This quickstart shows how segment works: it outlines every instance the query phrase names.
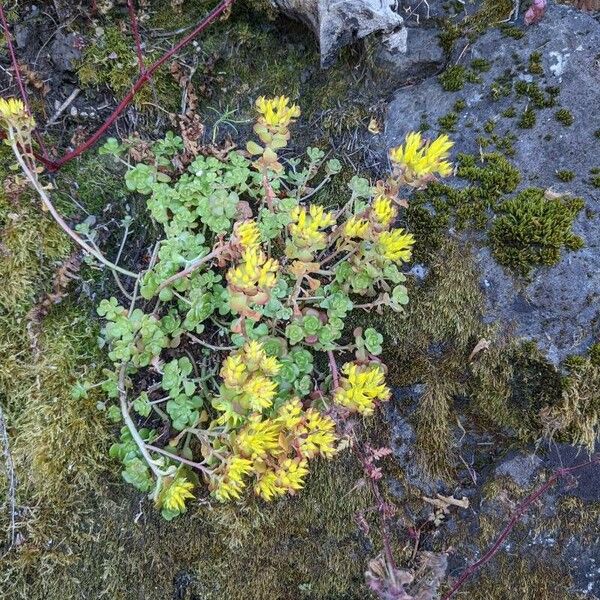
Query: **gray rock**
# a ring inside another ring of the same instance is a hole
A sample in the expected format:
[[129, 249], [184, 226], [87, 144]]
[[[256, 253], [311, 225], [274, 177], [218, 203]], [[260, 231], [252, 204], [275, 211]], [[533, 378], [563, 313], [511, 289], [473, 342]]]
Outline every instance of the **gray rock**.
[[61, 72], [67, 72], [74, 71], [76, 67], [76, 63], [81, 57], [81, 52], [78, 47], [78, 37], [75, 33], [66, 34], [60, 31], [56, 35], [50, 47], [50, 58], [56, 69]]
[[[600, 141], [594, 134], [600, 127], [600, 65], [597, 58], [600, 45], [600, 23], [588, 14], [565, 6], [551, 4], [543, 20], [537, 25], [525, 29], [525, 36], [519, 40], [504, 36], [499, 30], [490, 30], [471, 45], [461, 58], [461, 63], [468, 67], [472, 59], [485, 58], [491, 65], [490, 71], [481, 75], [482, 84], [467, 83], [460, 92], [445, 92], [435, 77], [397, 91], [388, 107], [381, 153], [402, 142], [406, 133], [419, 127], [424, 112], [432, 129], [428, 134], [433, 137], [440, 133], [437, 120], [453, 110], [454, 103], [460, 98], [466, 102], [466, 109], [460, 113], [456, 131], [452, 136], [456, 143], [453, 152], [479, 153], [478, 132], [489, 119], [495, 121], [497, 134], [513, 133], [517, 135], [514, 162], [522, 173], [522, 188], [535, 186], [584, 197], [586, 204], [575, 225], [575, 232], [585, 240], [585, 248], [576, 252], [565, 251], [558, 266], [538, 270], [530, 282], [520, 281], [504, 270], [492, 259], [488, 249], [480, 245], [476, 250], [476, 259], [482, 271], [482, 285], [486, 292], [488, 319], [513, 326], [517, 335], [536, 341], [555, 364], [569, 354], [584, 351], [600, 334], [598, 311], [600, 292], [600, 192], [589, 185], [590, 169], [600, 166]], [[490, 99], [490, 85], [502, 75], [529, 81], [533, 78], [526, 70], [532, 52], [541, 52], [545, 76], [540, 78], [540, 86], [560, 86], [558, 105], [568, 109], [574, 117], [573, 126], [565, 127], [554, 118], [556, 107], [536, 111], [538, 121], [532, 129], [517, 129], [516, 120], [502, 117], [501, 112], [516, 103], [522, 111], [526, 101], [508, 97], [495, 102]], [[573, 182], [566, 184], [557, 180], [555, 172], [560, 169], [573, 170], [577, 176]]]
[[527, 487], [532, 484], [533, 478], [543, 461], [538, 456], [532, 455], [527, 456], [521, 455], [516, 455], [505, 461], [495, 468], [495, 472], [496, 476], [507, 476], [513, 479], [513, 481], [522, 487]]
[[338, 50], [342, 47], [376, 32], [383, 32], [387, 34], [397, 34], [394, 38], [388, 39], [388, 43], [398, 47], [399, 37], [398, 32], [404, 28], [403, 18], [391, 8], [395, 5], [393, 0], [272, 0], [274, 6], [290, 17], [301, 20], [314, 32], [319, 41], [322, 66], [328, 66], [333, 62]]
[[[417, 27], [403, 29], [401, 34], [392, 34], [385, 39], [379, 47], [376, 58], [379, 63], [389, 72], [390, 76], [400, 80], [415, 76], [426, 77], [440, 70], [445, 61], [445, 55], [439, 43], [438, 37], [439, 33], [437, 29]], [[394, 36], [402, 35], [404, 40], [394, 40]]]

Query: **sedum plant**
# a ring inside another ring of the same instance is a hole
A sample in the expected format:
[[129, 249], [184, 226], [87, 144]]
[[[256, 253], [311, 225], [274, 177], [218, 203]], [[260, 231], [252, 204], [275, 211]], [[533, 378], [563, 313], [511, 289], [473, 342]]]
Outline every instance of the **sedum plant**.
[[109, 397], [118, 399], [118, 407], [110, 405], [109, 414], [123, 422], [121, 438], [109, 453], [123, 463], [123, 478], [153, 499], [165, 518], [172, 519], [186, 511], [186, 503], [206, 489], [216, 501], [239, 500], [248, 488], [267, 501], [303, 488], [312, 459], [334, 457], [347, 443], [339, 425], [353, 414], [368, 416], [390, 396], [381, 359], [383, 337], [374, 328], [347, 330], [346, 319], [356, 309], [401, 311], [408, 301], [403, 265], [410, 260], [414, 237], [396, 226], [403, 188], [424, 188], [437, 176], [449, 176], [452, 168], [446, 157], [452, 144], [445, 135], [427, 144], [419, 134], [409, 134], [404, 145], [391, 150], [392, 173], [375, 184], [354, 176], [347, 196], [332, 210], [310, 200], [341, 170], [338, 160], [325, 160], [324, 151], [309, 147], [304, 160], [281, 157], [300, 109], [285, 97], [257, 99], [256, 141], [249, 141], [245, 151], [232, 151], [222, 158], [198, 156], [187, 159], [181, 139], [171, 134], [140, 153], [145, 159], [133, 165], [128, 159], [130, 143], [109, 139], [100, 151], [127, 165], [125, 180], [129, 190], [146, 196], [149, 212], [164, 232], [125, 307], [114, 298], [102, 300], [97, 311], [106, 321], [102, 335], [114, 367], [102, 384]]

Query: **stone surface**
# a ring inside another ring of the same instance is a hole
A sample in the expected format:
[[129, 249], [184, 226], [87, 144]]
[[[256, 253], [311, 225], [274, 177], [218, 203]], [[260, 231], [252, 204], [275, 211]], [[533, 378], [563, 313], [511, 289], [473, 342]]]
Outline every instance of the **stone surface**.
[[387, 40], [397, 48], [402, 34], [398, 37], [398, 31], [404, 29], [403, 18], [393, 8], [395, 2], [388, 0], [273, 0], [273, 4], [286, 15], [302, 21], [315, 33], [320, 45], [322, 67], [333, 63], [338, 50], [342, 47], [376, 32], [388, 34], [397, 33], [394, 38]]
[[65, 34], [60, 30], [56, 35], [50, 49], [50, 57], [53, 64], [58, 71], [63, 72], [67, 72], [74, 71], [76, 67], [76, 61], [81, 58], [81, 52], [78, 47], [78, 37], [75, 33]]
[[[422, 78], [436, 73], [443, 65], [446, 59], [445, 55], [439, 43], [439, 31], [433, 28], [417, 27], [412, 27], [402, 30], [403, 39], [402, 43], [394, 43], [387, 39], [382, 41], [377, 52], [377, 60], [387, 70], [391, 77], [402, 79], [413, 77]], [[394, 34], [388, 36], [393, 38]]]
[[[555, 364], [569, 354], [583, 351], [599, 337], [598, 300], [600, 296], [600, 190], [589, 185], [590, 169], [600, 166], [600, 139], [593, 134], [600, 129], [600, 65], [597, 57], [600, 46], [600, 22], [590, 15], [565, 6], [551, 4], [541, 24], [526, 28], [523, 39], [506, 38], [498, 29], [489, 31], [467, 48], [459, 63], [468, 66], [473, 58], [485, 58], [491, 65], [489, 72], [481, 74], [482, 84], [467, 83], [460, 92], [445, 92], [436, 77], [397, 91], [388, 107], [381, 153], [402, 142], [407, 132], [418, 129], [424, 115], [432, 128], [427, 134], [432, 137], [440, 133], [438, 119], [450, 112], [458, 98], [467, 102], [452, 136], [456, 143], [454, 152], [479, 153], [477, 138], [488, 119], [496, 122], [496, 132], [501, 136], [508, 132], [517, 134], [514, 160], [522, 174], [521, 188], [536, 186], [581, 196], [585, 199], [587, 209], [581, 212], [574, 229], [585, 241], [585, 248], [576, 252], [564, 252], [558, 266], [536, 270], [530, 282], [520, 281], [503, 269], [491, 258], [489, 249], [480, 244], [475, 251], [487, 299], [487, 319], [514, 326], [516, 335], [535, 340]], [[513, 79], [533, 80], [526, 67], [533, 52], [541, 52], [545, 76], [538, 79], [541, 86], [560, 86], [558, 105], [568, 109], [574, 117], [574, 124], [567, 128], [555, 120], [556, 107], [537, 111], [537, 122], [532, 129], [517, 129], [516, 120], [502, 117], [501, 112], [513, 105], [524, 108], [523, 100], [515, 101], [514, 97], [491, 101], [490, 86], [495, 79], [507, 73]], [[573, 170], [577, 177], [570, 183], [561, 183], [554, 172], [561, 169]]]

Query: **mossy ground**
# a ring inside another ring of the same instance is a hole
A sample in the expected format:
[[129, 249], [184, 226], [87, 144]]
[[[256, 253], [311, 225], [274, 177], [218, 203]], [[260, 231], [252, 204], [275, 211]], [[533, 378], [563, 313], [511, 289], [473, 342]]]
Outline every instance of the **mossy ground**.
[[[86, 268], [69, 297], [53, 309], [43, 322], [36, 350], [30, 344], [27, 313], [49, 287], [54, 270], [72, 252], [69, 243], [26, 193], [17, 205], [0, 196], [1, 253], [0, 258], [0, 400], [8, 416], [10, 440], [18, 474], [19, 542], [0, 566], [0, 585], [7, 598], [49, 599], [88, 597], [163, 599], [301, 598], [339, 600], [369, 597], [362, 580], [366, 561], [379, 551], [380, 544], [360, 534], [354, 518], [373, 507], [369, 492], [360, 482], [363, 473], [349, 452], [335, 462], [318, 464], [301, 495], [266, 506], [255, 501], [224, 507], [197, 506], [175, 523], [164, 523], [140, 496], [119, 480], [118, 469], [106, 456], [115, 431], [97, 408], [98, 394], [84, 400], [72, 398], [70, 388], [79, 377], [98, 378], [104, 359], [97, 347], [93, 305], [86, 295], [101, 295], [113, 284], [99, 272]], [[482, 324], [483, 300], [476, 270], [462, 241], [448, 237], [448, 226], [484, 228], [492, 212], [519, 183], [519, 173], [501, 153], [488, 153], [483, 164], [468, 155], [460, 159], [459, 175], [465, 182], [465, 188], [432, 187], [432, 196], [417, 195], [406, 215], [407, 225], [418, 239], [415, 257], [431, 270], [424, 282], [411, 284], [411, 303], [404, 317], [364, 315], [386, 335], [390, 348], [385, 355], [393, 387], [424, 382], [426, 391], [414, 416], [420, 464], [427, 473], [452, 481], [458, 461], [453, 449], [457, 397], [472, 397], [470, 416], [524, 444], [546, 433], [562, 440], [586, 442], [597, 418], [597, 374], [587, 358], [585, 371], [564, 377], [544, 360], [533, 346], [502, 342], [500, 334]], [[239, 2], [228, 20], [219, 23], [202, 37], [199, 67], [193, 80], [201, 91], [200, 108], [212, 138], [245, 130], [257, 95], [282, 93], [301, 103], [307, 125], [299, 131], [300, 144], [352, 138], [378, 111], [372, 108], [367, 52], [357, 46], [346, 50], [332, 71], [320, 72], [316, 45], [290, 23], [274, 25], [258, 18], [256, 5]], [[80, 217], [70, 196], [104, 221], [121, 219], [130, 200], [106, 163], [91, 155], [62, 173], [57, 183], [62, 211]], [[519, 559], [511, 564], [502, 556], [460, 595], [465, 598], [510, 598], [513, 589], [522, 597], [542, 600], [549, 591], [569, 589], [566, 570]], [[202, 0], [186, 3], [180, 16], [165, 8], [154, 14], [151, 26], [171, 30], [197, 21], [211, 3]], [[506, 17], [513, 2], [485, 2], [480, 20], [471, 22], [473, 30]], [[125, 89], [103, 54], [92, 57], [106, 84], [118, 95]], [[334, 204], [354, 169], [346, 168], [333, 186], [318, 196], [323, 204]], [[551, 107], [552, 94], [523, 86], [516, 92], [539, 107]], [[138, 240], [147, 229], [141, 207], [131, 206]], [[562, 431], [550, 428], [557, 420], [540, 421], [540, 411], [549, 405], [561, 419]], [[492, 340], [491, 348], [470, 361], [472, 349], [484, 337]], [[134, 264], [145, 250], [139, 241], [124, 258]], [[507, 150], [511, 142], [489, 130], [491, 143]], [[109, 21], [117, 45], [125, 40], [123, 29]], [[473, 80], [486, 67], [473, 63], [466, 75]], [[130, 45], [125, 59], [132, 76], [136, 68]], [[159, 93], [174, 93], [167, 74]], [[105, 247], [114, 249], [120, 237], [104, 238]], [[575, 598], [565, 591], [560, 600]], [[175, 88], [176, 107], [181, 93]]]

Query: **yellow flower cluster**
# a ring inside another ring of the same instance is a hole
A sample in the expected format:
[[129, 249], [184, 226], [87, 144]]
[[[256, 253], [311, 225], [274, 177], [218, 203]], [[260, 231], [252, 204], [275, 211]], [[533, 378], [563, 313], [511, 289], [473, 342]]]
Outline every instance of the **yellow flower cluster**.
[[369, 235], [370, 229], [370, 224], [368, 220], [354, 216], [352, 216], [344, 225], [343, 232], [345, 237], [350, 238], [358, 238], [365, 239]]
[[277, 375], [281, 367], [277, 358], [267, 356], [261, 344], [254, 340], [247, 343], [242, 349], [231, 354], [224, 361], [220, 373], [223, 380], [219, 396], [213, 400], [213, 406], [223, 413], [216, 421], [220, 424], [228, 423], [234, 425], [239, 424], [245, 416], [251, 413], [260, 413], [265, 409], [271, 407], [277, 392], [277, 384], [272, 378]]
[[380, 254], [389, 260], [396, 262], [407, 262], [411, 259], [412, 249], [415, 241], [413, 234], [404, 233], [404, 229], [394, 229], [390, 231], [385, 231], [380, 234], [377, 240], [377, 244]]
[[269, 290], [276, 284], [276, 275], [279, 265], [277, 260], [270, 258], [256, 246], [252, 246], [245, 250], [242, 256], [241, 263], [237, 266], [230, 269], [227, 274], [227, 281], [235, 288], [242, 291], [248, 295], [253, 295], [260, 290]]
[[0, 97], [0, 125], [7, 128], [10, 127], [20, 130], [21, 132], [28, 133], [35, 127], [35, 120], [27, 112], [25, 105], [21, 100], [13, 98], [4, 99]]
[[334, 391], [334, 401], [343, 406], [364, 416], [373, 415], [376, 401], [387, 401], [391, 394], [389, 389], [385, 384], [385, 376], [383, 368], [379, 363], [372, 363], [365, 365], [360, 365], [356, 363], [346, 363], [342, 368], [343, 376], [340, 381], [340, 386]]
[[304, 409], [299, 399], [295, 398], [282, 405], [272, 417], [266, 417], [258, 413], [253, 414], [232, 438], [231, 455], [227, 460], [220, 473], [216, 473], [211, 482], [212, 493], [218, 500], [223, 501], [238, 498], [246, 486], [249, 478], [254, 478], [253, 488], [256, 494], [267, 500], [288, 493], [294, 493], [304, 486], [304, 478], [308, 473], [308, 460], [318, 456], [330, 458], [336, 453], [336, 445], [335, 422], [329, 417], [323, 415], [314, 408]]
[[258, 122], [277, 132], [284, 130], [300, 116], [300, 107], [294, 104], [289, 105], [290, 101], [288, 97], [282, 96], [267, 99], [261, 96], [256, 101], [256, 109], [260, 116]]
[[195, 498], [191, 492], [194, 488], [194, 484], [183, 477], [176, 477], [162, 493], [160, 500], [161, 507], [170, 511], [182, 513], [185, 512], [186, 508], [185, 504], [186, 500]]
[[254, 249], [259, 247], [261, 242], [261, 235], [255, 220], [245, 220], [247, 221], [240, 222], [236, 224], [234, 232], [236, 238], [244, 250], [249, 249]]
[[286, 248], [286, 254], [291, 258], [299, 258], [302, 260], [310, 260], [314, 252], [325, 248], [327, 236], [323, 230], [331, 226], [335, 223], [335, 216], [330, 212], [325, 211], [323, 207], [319, 205], [310, 205], [309, 208], [298, 206], [291, 211], [290, 216], [292, 221], [289, 226], [289, 232], [291, 236], [291, 241]]
[[392, 222], [396, 216], [397, 212], [391, 199], [385, 196], [381, 195], [375, 198], [372, 207], [372, 213], [379, 224], [384, 227], [388, 227]]
[[400, 169], [405, 180], [409, 184], [425, 177], [438, 174], [443, 177], [449, 176], [452, 172], [452, 164], [446, 160], [453, 143], [444, 133], [432, 142], [424, 142], [420, 132], [411, 132], [406, 137], [404, 145], [399, 146], [390, 150], [390, 159]]

